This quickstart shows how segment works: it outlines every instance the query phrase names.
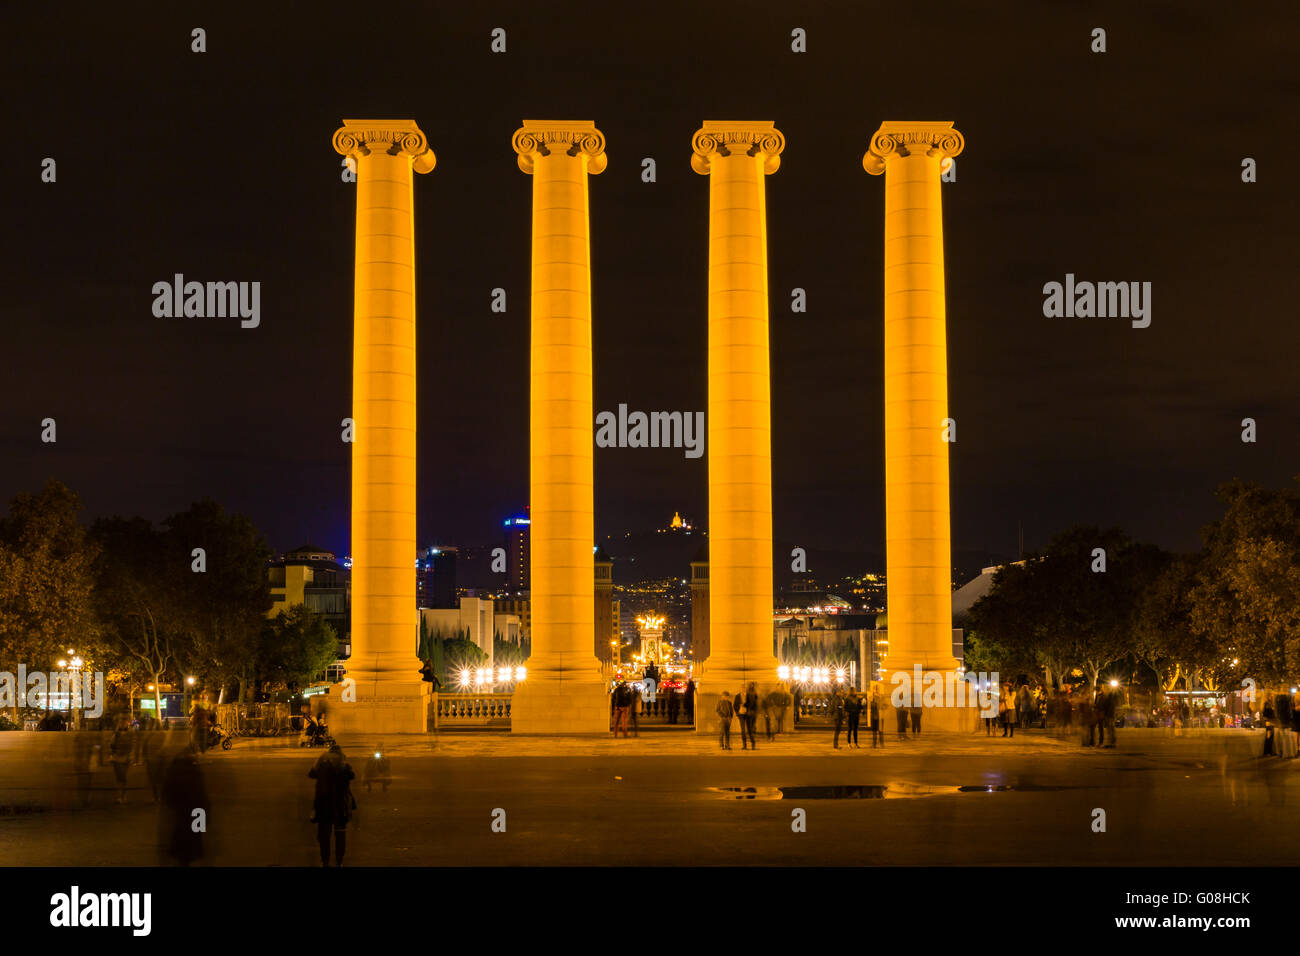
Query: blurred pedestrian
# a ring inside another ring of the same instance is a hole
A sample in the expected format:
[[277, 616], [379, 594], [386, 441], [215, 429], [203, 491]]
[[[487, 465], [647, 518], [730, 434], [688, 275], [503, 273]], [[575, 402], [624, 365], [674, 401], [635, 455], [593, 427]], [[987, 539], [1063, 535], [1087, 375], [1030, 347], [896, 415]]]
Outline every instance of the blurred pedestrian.
[[366, 763], [363, 778], [367, 792], [370, 792], [373, 784], [378, 783], [382, 786], [382, 792], [386, 793], [392, 779], [390, 763], [381, 740]]
[[843, 693], [837, 686], [829, 699], [829, 705], [834, 726], [833, 749], [839, 749], [839, 740], [847, 713]]
[[125, 804], [128, 770], [132, 760], [134, 747], [133, 734], [126, 719], [120, 719], [109, 747], [110, 757], [118, 789], [117, 804]]
[[844, 702], [844, 709], [847, 723], [846, 746], [851, 746], [859, 749], [858, 737], [860, 720], [863, 706], [863, 702], [855, 690], [849, 689]]
[[160, 839], [159, 843], [160, 855], [184, 867], [204, 857], [203, 837], [211, 810], [202, 772], [194, 746], [190, 745], [179, 752], [169, 763], [162, 783], [159, 822]]
[[878, 691], [873, 687], [871, 691], [868, 713], [869, 719], [869, 726], [872, 736], [872, 747], [884, 746], [885, 737], [881, 720], [881, 711]]
[[719, 719], [720, 733], [720, 749], [731, 750], [730, 738], [731, 722], [734, 711], [734, 703], [728, 692], [722, 691], [716, 709], [716, 713]]
[[613, 695], [614, 715], [614, 736], [618, 738], [620, 731], [626, 739], [628, 735], [629, 706], [632, 704], [633, 694], [625, 681], [620, 681], [615, 688]]
[[756, 751], [756, 729], [757, 725], [759, 701], [755, 682], [750, 682], [745, 689], [741, 702], [741, 712], [742, 750], [746, 733], [748, 736], [750, 748]]
[[355, 775], [340, 746], [336, 742], [319, 759], [307, 775], [316, 780], [312, 822], [317, 825], [317, 836], [322, 866], [329, 866], [331, 833], [334, 839], [335, 866], [341, 866], [346, 847], [346, 827], [357, 805], [349, 787]]

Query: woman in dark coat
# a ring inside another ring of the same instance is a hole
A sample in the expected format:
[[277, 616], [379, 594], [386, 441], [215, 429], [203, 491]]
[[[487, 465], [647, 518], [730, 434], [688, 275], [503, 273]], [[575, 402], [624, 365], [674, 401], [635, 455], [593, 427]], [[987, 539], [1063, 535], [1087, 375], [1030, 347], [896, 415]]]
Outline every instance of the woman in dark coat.
[[345, 758], [340, 746], [336, 743], [317, 762], [307, 775], [315, 780], [314, 815], [312, 821], [316, 824], [322, 866], [329, 866], [330, 834], [334, 833], [335, 857], [336, 866], [341, 866], [346, 846], [346, 825], [352, 818], [355, 802], [349, 786], [355, 775]]

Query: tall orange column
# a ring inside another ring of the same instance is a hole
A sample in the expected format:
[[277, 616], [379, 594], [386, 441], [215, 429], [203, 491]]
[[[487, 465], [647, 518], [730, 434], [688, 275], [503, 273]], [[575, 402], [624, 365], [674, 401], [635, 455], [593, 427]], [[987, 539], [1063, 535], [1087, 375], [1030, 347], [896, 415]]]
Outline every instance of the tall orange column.
[[347, 684], [332, 691], [328, 717], [336, 732], [425, 732], [428, 695], [417, 658], [418, 624], [415, 593], [416, 518], [416, 327], [414, 268], [413, 173], [433, 170], [435, 158], [418, 126], [412, 120], [346, 120], [334, 136], [334, 148], [355, 164], [357, 198], [354, 309], [351, 551], [352, 555], [352, 652], [347, 665]]
[[898, 670], [951, 672], [958, 666], [952, 652], [952, 565], [950, 523], [948, 444], [944, 439], [944, 420], [948, 418], [945, 287], [941, 197], [941, 175], [951, 158], [963, 151], [964, 139], [948, 122], [884, 122], [874, 135], [863, 161], [867, 173], [885, 175], [884, 372], [887, 611], [889, 651], [885, 664], [885, 681]]
[[525, 681], [517, 686], [510, 711], [513, 734], [609, 733], [609, 700], [600, 666], [594, 654], [594, 544], [592, 330], [588, 174], [599, 174], [606, 166], [604, 138], [591, 121], [525, 121], [512, 138], [521, 171], [533, 176], [532, 227], [530, 436], [530, 580], [532, 648]]
[[697, 707], [697, 730], [711, 734], [717, 725], [713, 706], [720, 691], [735, 694], [752, 680], [764, 688], [775, 684], [778, 664], [773, 648], [773, 586], [770, 375], [765, 176], [777, 170], [785, 141], [772, 122], [706, 121], [693, 137], [692, 168], [709, 179], [708, 392], [707, 424], [709, 505], [710, 653], [702, 669], [701, 693]]

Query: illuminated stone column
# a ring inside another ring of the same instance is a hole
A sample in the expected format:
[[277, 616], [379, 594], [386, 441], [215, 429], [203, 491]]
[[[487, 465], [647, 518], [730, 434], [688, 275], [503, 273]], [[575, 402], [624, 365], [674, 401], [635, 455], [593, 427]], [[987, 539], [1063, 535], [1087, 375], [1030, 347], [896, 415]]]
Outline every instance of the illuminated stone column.
[[952, 672], [958, 665], [952, 653], [952, 582], [948, 450], [943, 425], [948, 416], [945, 288], [940, 176], [952, 157], [963, 151], [964, 137], [947, 122], [884, 122], [874, 135], [862, 164], [873, 175], [885, 174], [884, 315], [884, 380], [887, 609], [889, 652], [882, 672], [887, 685], [893, 673], [920, 665], [923, 671]]
[[774, 656], [770, 381], [765, 176], [777, 170], [785, 141], [772, 122], [706, 121], [693, 137], [692, 169], [709, 177], [708, 379], [709, 597], [710, 653], [703, 665], [696, 728], [702, 733], [716, 732], [715, 706], [718, 692], [736, 693], [751, 680], [766, 688], [776, 684], [777, 660]]
[[334, 136], [334, 148], [355, 164], [357, 200], [355, 266], [352, 418], [355, 422], [351, 483], [352, 627], [347, 676], [356, 684], [332, 689], [328, 718], [335, 730], [366, 733], [425, 732], [428, 686], [421, 681], [417, 656], [418, 624], [415, 595], [416, 514], [416, 323], [414, 275], [413, 172], [432, 171], [436, 160], [418, 126], [412, 120], [346, 120]]
[[530, 416], [530, 518], [532, 650], [525, 681], [516, 688], [510, 711], [513, 733], [609, 733], [609, 698], [595, 650], [592, 334], [588, 174], [598, 174], [606, 167], [605, 139], [592, 122], [526, 120], [512, 138], [521, 171], [533, 176], [532, 233]]

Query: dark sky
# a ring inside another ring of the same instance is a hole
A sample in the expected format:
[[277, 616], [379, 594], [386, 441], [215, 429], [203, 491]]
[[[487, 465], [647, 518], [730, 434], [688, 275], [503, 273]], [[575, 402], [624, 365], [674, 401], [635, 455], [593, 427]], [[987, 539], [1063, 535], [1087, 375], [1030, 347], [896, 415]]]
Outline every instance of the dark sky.
[[[517, 170], [510, 137], [523, 118], [593, 119], [607, 137], [609, 169], [591, 180], [596, 409], [705, 409], [707, 180], [690, 170], [690, 138], [703, 119], [773, 119], [788, 141], [779, 172], [768, 178], [776, 537], [811, 549], [883, 551], [882, 324], [883, 183], [860, 166], [869, 137], [883, 119], [953, 120], [968, 140], [955, 183], [944, 185], [951, 410], [959, 425], [952, 458], [954, 548], [1014, 554], [1018, 519], [1030, 549], [1072, 522], [1116, 524], [1167, 547], [1188, 548], [1217, 508], [1212, 488], [1233, 475], [1281, 486], [1300, 470], [1296, 295], [1297, 13], [1289, 4], [866, 4], [535, 4], [168, 5], [142, 17], [127, 4], [70, 4], [2, 24], [9, 145], [0, 158], [6, 201], [0, 497], [60, 478], [83, 496], [88, 517], [119, 512], [160, 519], [206, 494], [253, 517], [278, 551], [308, 540], [347, 551], [348, 461], [338, 422], [349, 413], [355, 187], [343, 184], [330, 137], [342, 118], [414, 117], [438, 156], [437, 170], [416, 180], [420, 403], [420, 542], [495, 543], [503, 516], [527, 504], [529, 178]], [[596, 450], [597, 534], [662, 525], [675, 510], [706, 523], [706, 463], [673, 450]], [[151, 286], [179, 271], [192, 279], [262, 281], [262, 327], [243, 331], [236, 319], [154, 318]], [[1070, 272], [1082, 279], [1153, 282], [1152, 326], [1138, 331], [1121, 319], [1044, 319], [1042, 286]], [[1244, 446], [1238, 422], [1257, 418], [1260, 442]], [[808, 313], [790, 314], [789, 290], [807, 289]], [[509, 292], [507, 315], [489, 312], [491, 288]], [[208, 53], [190, 53], [190, 29], [206, 28]], [[791, 28], [807, 29], [808, 53], [790, 53]], [[1240, 182], [1244, 156], [1258, 159], [1259, 183]], [[41, 444], [39, 422], [57, 419], [58, 444]], [[508, 53], [492, 55], [489, 32], [508, 30]], [[43, 157], [57, 159], [57, 184], [39, 181]], [[1095, 26], [1107, 29], [1108, 53], [1089, 52]], [[641, 158], [656, 158], [658, 182], [641, 182]]]

